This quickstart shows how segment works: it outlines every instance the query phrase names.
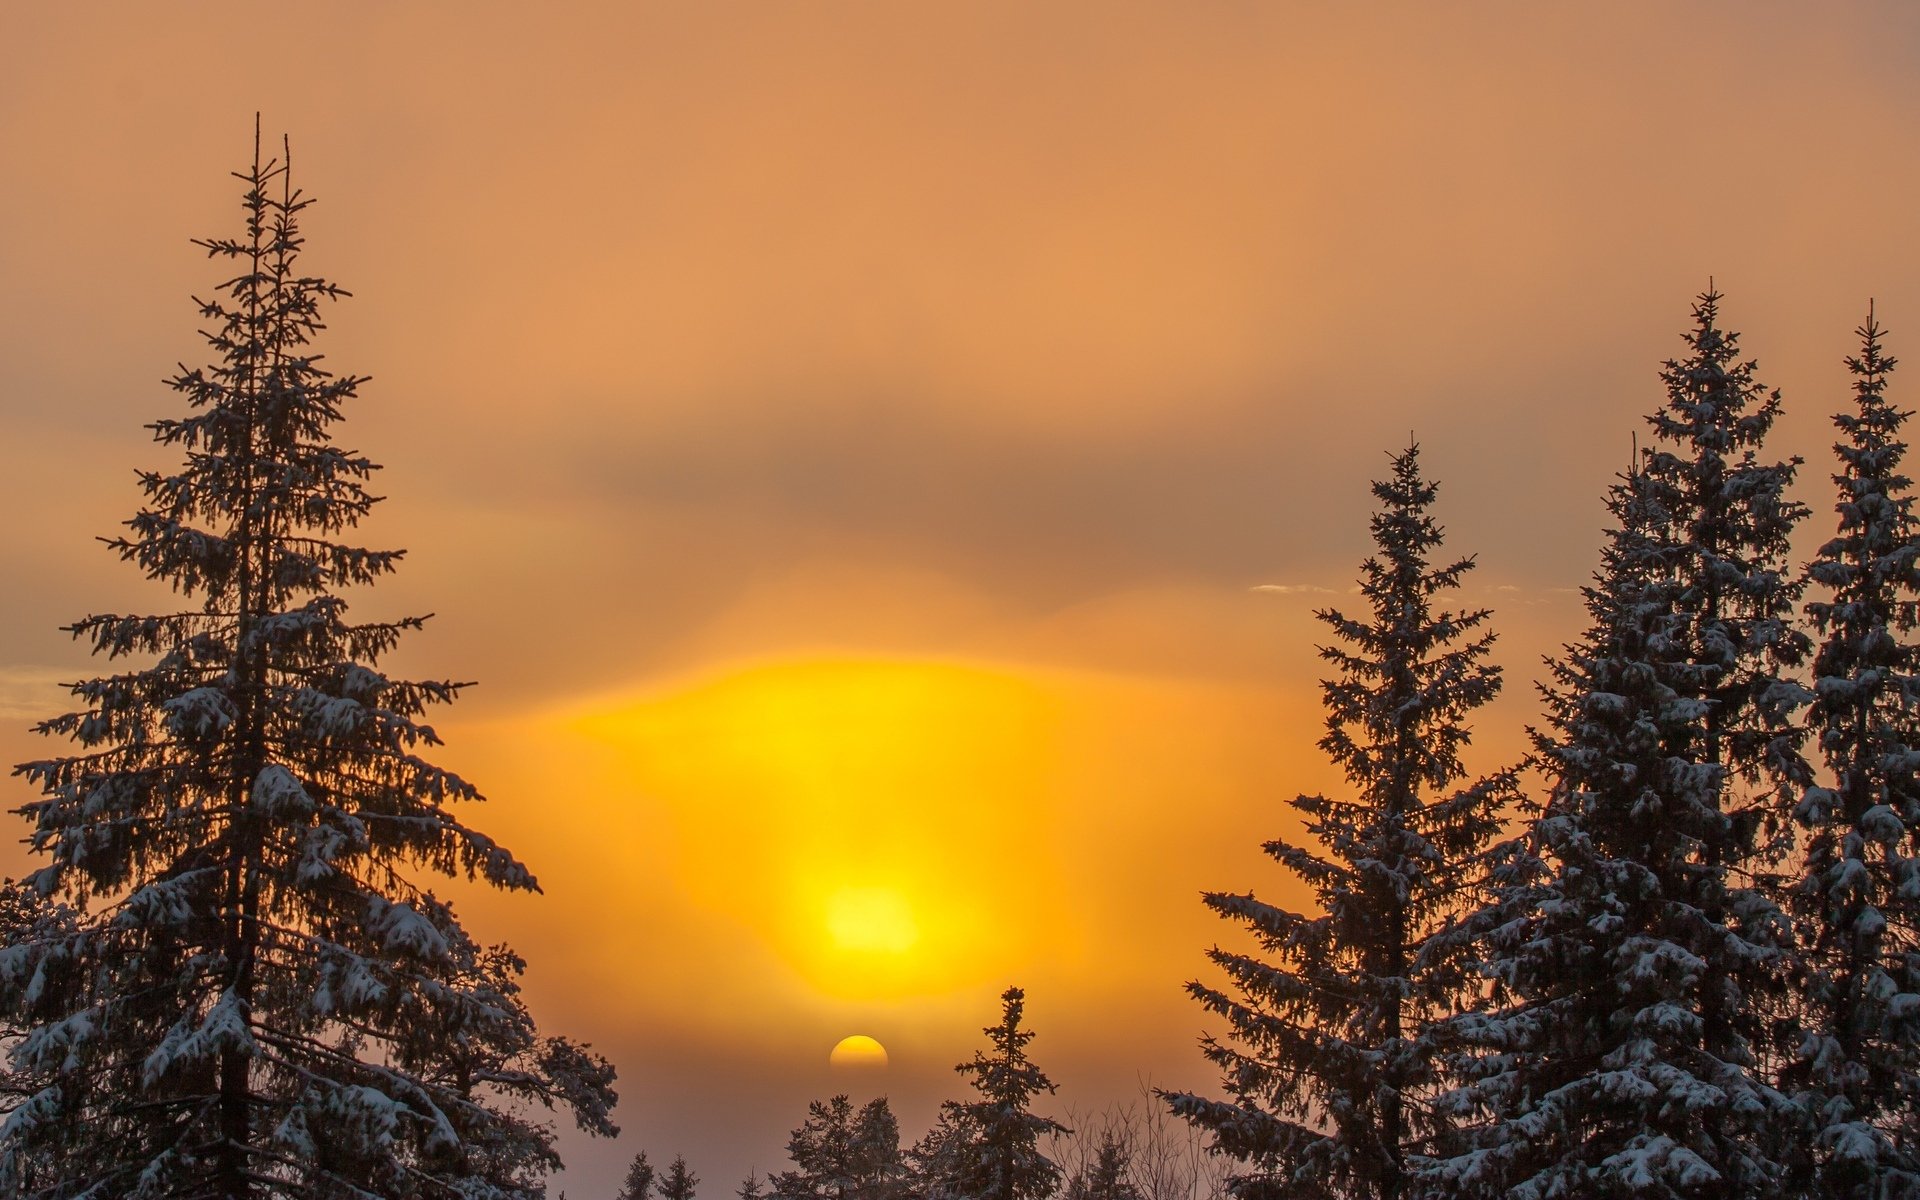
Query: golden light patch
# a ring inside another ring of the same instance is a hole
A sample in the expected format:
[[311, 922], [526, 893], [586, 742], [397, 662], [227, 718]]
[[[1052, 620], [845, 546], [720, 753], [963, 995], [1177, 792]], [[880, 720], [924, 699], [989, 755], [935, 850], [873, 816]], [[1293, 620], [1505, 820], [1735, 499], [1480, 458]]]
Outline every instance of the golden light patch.
[[901, 954], [911, 950], [919, 939], [919, 930], [909, 906], [896, 890], [884, 888], [845, 888], [833, 894], [826, 904], [826, 926], [837, 946], [853, 952]]
[[995, 980], [1071, 934], [1019, 918], [1035, 901], [1033, 881], [1052, 878], [1056, 844], [1047, 792], [1058, 774], [1059, 698], [1050, 682], [1008, 671], [951, 663], [884, 660], [816, 660], [747, 667], [573, 718], [571, 726], [608, 749], [622, 786], [668, 817], [676, 847], [647, 847], [693, 901], [754, 933], [822, 997], [880, 999], [945, 992]]
[[833, 1048], [830, 1054], [830, 1065], [837, 1070], [867, 1071], [884, 1069], [890, 1061], [883, 1045], [874, 1038], [863, 1035], [854, 1035], [842, 1039]]

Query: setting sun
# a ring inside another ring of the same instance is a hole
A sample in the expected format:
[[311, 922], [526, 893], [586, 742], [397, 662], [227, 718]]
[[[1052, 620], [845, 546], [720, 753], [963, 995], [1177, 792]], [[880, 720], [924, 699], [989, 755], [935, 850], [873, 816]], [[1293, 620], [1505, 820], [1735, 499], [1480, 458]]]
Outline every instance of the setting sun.
[[830, 1063], [837, 1070], [873, 1070], [884, 1069], [888, 1064], [888, 1056], [884, 1046], [875, 1039], [864, 1035], [853, 1035], [843, 1039], [834, 1046], [830, 1054]]

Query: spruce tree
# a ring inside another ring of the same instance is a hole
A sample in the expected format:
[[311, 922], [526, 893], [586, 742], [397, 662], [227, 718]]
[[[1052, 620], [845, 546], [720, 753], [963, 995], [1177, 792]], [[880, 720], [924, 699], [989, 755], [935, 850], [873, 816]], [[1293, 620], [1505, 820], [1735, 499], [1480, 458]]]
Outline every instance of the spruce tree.
[[841, 1093], [824, 1102], [811, 1102], [807, 1118], [789, 1137], [788, 1154], [796, 1169], [771, 1176], [772, 1195], [778, 1200], [893, 1200], [904, 1191], [907, 1171], [900, 1146], [897, 1122], [884, 1096], [869, 1102], [856, 1112], [847, 1096]]
[[1784, 1080], [1800, 1111], [1803, 1175], [1794, 1182], [1803, 1195], [1861, 1200], [1920, 1195], [1920, 1152], [1910, 1115], [1920, 1107], [1920, 642], [1914, 635], [1920, 598], [1920, 524], [1913, 511], [1912, 481], [1900, 471], [1907, 448], [1900, 431], [1912, 413], [1892, 405], [1884, 392], [1896, 361], [1883, 352], [1880, 327], [1871, 313], [1858, 332], [1863, 351], [1846, 362], [1854, 378], [1854, 411], [1839, 414], [1838, 532], [1819, 551], [1807, 574], [1832, 597], [1806, 606], [1821, 641], [1814, 659], [1815, 693], [1809, 721], [1832, 784], [1807, 789], [1796, 812], [1807, 833], [1803, 874], [1792, 901], [1802, 932], [1803, 1035]]
[[923, 1186], [928, 1195], [984, 1200], [1034, 1200], [1051, 1195], [1061, 1179], [1059, 1168], [1039, 1147], [1041, 1137], [1068, 1132], [1060, 1123], [1031, 1111], [1032, 1101], [1043, 1093], [1053, 1093], [1055, 1086], [1027, 1056], [1026, 1048], [1035, 1035], [1020, 1025], [1024, 1014], [1024, 990], [1013, 986], [1002, 993], [1002, 1020], [984, 1031], [991, 1045], [955, 1069], [968, 1077], [979, 1098], [969, 1102], [946, 1101], [941, 1121], [922, 1143]]
[[1759, 462], [1758, 450], [1780, 407], [1737, 356], [1737, 338], [1716, 326], [1718, 293], [1696, 303], [1689, 358], [1664, 365], [1668, 403], [1650, 419], [1659, 441], [1609, 494], [1610, 529], [1600, 572], [1585, 593], [1591, 627], [1550, 669], [1547, 730], [1535, 734], [1537, 760], [1550, 786], [1527, 840], [1503, 869], [1499, 899], [1475, 919], [1498, 1007], [1450, 1022], [1466, 1082], [1437, 1105], [1443, 1115], [1475, 1126], [1467, 1140], [1424, 1165], [1425, 1183], [1445, 1196], [1732, 1197], [1769, 1195], [1780, 1183], [1784, 1103], [1764, 1072], [1771, 1031], [1763, 1005], [1782, 985], [1787, 932], [1759, 877], [1776, 847], [1782, 799], [1806, 774], [1791, 716], [1805, 694], [1786, 673], [1806, 649], [1788, 617], [1798, 589], [1783, 567], [1787, 538], [1801, 510], [1784, 496], [1794, 465]]
[[582, 1128], [608, 1134], [611, 1069], [576, 1045], [540, 1036], [515, 993], [520, 960], [476, 944], [430, 884], [433, 875], [467, 875], [506, 889], [535, 889], [527, 867], [458, 817], [477, 790], [421, 756], [438, 741], [423, 714], [457, 695], [459, 684], [391, 679], [377, 664], [421, 618], [354, 623], [339, 593], [391, 573], [403, 552], [365, 549], [341, 540], [372, 507], [370, 460], [333, 442], [332, 429], [366, 380], [328, 371], [312, 345], [337, 286], [302, 272], [300, 218], [310, 201], [292, 189], [286, 160], [262, 162], [257, 141], [244, 182], [242, 234], [197, 243], [234, 272], [200, 308], [213, 365], [182, 370], [169, 381], [190, 411], [152, 424], [155, 440], [184, 456], [179, 468], [140, 474], [145, 503], [110, 547], [185, 599], [171, 613], [87, 616], [70, 632], [122, 669], [72, 686], [79, 708], [37, 728], [78, 742], [78, 752], [18, 767], [42, 795], [19, 810], [32, 824], [31, 849], [49, 860], [30, 877], [38, 894], [67, 901], [79, 912], [69, 935], [10, 946], [0, 957], [0, 1003], [28, 1028], [13, 1055], [18, 1070], [47, 1080], [0, 1126], [0, 1193], [19, 1195], [30, 1163], [52, 1151], [55, 1175], [34, 1180], [35, 1194], [131, 1197], [537, 1197], [557, 1160], [550, 1130], [526, 1106], [570, 1106]]
[[1793, 676], [1810, 651], [1810, 641], [1794, 622], [1803, 584], [1788, 565], [1790, 535], [1809, 510], [1786, 495], [1801, 460], [1763, 461], [1759, 453], [1781, 410], [1779, 393], [1756, 381], [1756, 362], [1739, 358], [1739, 335], [1718, 325], [1719, 293], [1711, 289], [1696, 300], [1685, 358], [1664, 363], [1661, 378], [1668, 392], [1666, 403], [1648, 418], [1656, 440], [1644, 455], [1642, 484], [1673, 530], [1662, 573], [1675, 587], [1674, 606], [1693, 671], [1687, 693], [1703, 703], [1698, 759], [1722, 768], [1719, 806], [1729, 819], [1726, 835], [1701, 848], [1707, 860], [1739, 870], [1775, 854], [1793, 802], [1812, 776], [1800, 750], [1806, 734], [1794, 715], [1810, 698]]
[[1065, 1200], [1143, 1200], [1141, 1192], [1130, 1179], [1130, 1154], [1126, 1145], [1110, 1132], [1103, 1135], [1096, 1150], [1094, 1161], [1082, 1172], [1077, 1173], [1069, 1180], [1065, 1190]]
[[761, 1180], [756, 1171], [751, 1171], [742, 1182], [736, 1192], [738, 1200], [763, 1200], [765, 1194]]
[[1444, 533], [1429, 513], [1437, 488], [1420, 475], [1417, 444], [1392, 457], [1392, 476], [1372, 486], [1382, 506], [1370, 521], [1377, 553], [1361, 564], [1361, 592], [1372, 610], [1364, 620], [1330, 610], [1316, 613], [1341, 643], [1320, 649], [1338, 676], [1322, 684], [1328, 718], [1320, 745], [1344, 771], [1358, 795], [1349, 801], [1302, 795], [1292, 802], [1324, 853], [1276, 838], [1263, 849], [1311, 886], [1324, 912], [1299, 914], [1245, 894], [1207, 893], [1205, 903], [1218, 914], [1251, 929], [1264, 955], [1213, 948], [1208, 957], [1226, 973], [1232, 991], [1194, 982], [1188, 992], [1228, 1023], [1228, 1039], [1205, 1038], [1203, 1052], [1223, 1071], [1227, 1100], [1183, 1094], [1169, 1096], [1175, 1111], [1211, 1135], [1213, 1148], [1241, 1164], [1228, 1186], [1248, 1200], [1287, 1196], [1400, 1197], [1408, 1191], [1408, 1160], [1439, 1134], [1423, 1101], [1434, 1086], [1433, 1023], [1456, 1008], [1470, 985], [1455, 950], [1437, 940], [1447, 920], [1475, 895], [1481, 853], [1499, 830], [1500, 808], [1514, 789], [1507, 772], [1455, 789], [1466, 773], [1459, 754], [1471, 739], [1467, 716], [1497, 695], [1500, 670], [1485, 660], [1494, 642], [1486, 610], [1436, 611], [1436, 598], [1457, 588], [1474, 561], [1433, 562]]
[[637, 1153], [629, 1165], [621, 1187], [616, 1196], [616, 1200], [652, 1200], [656, 1169], [651, 1164], [644, 1150]]
[[689, 1170], [683, 1156], [676, 1155], [665, 1173], [657, 1183], [661, 1200], [694, 1200], [695, 1190], [699, 1181], [697, 1176]]

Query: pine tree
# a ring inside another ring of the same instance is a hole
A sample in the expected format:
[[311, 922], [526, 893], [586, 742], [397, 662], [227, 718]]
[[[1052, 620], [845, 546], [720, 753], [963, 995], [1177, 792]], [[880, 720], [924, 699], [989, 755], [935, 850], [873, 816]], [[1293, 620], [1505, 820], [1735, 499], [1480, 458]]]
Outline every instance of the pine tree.
[[1783, 1099], [1763, 1078], [1770, 1033], [1762, 1002], [1781, 986], [1786, 929], [1755, 876], [1766, 865], [1783, 795], [1806, 775], [1790, 716], [1805, 694], [1783, 674], [1804, 653], [1804, 638], [1786, 619], [1797, 590], [1781, 564], [1799, 507], [1784, 498], [1792, 463], [1760, 464], [1756, 453], [1778, 410], [1778, 397], [1753, 382], [1754, 364], [1736, 362], [1736, 337], [1716, 327], [1717, 293], [1699, 298], [1687, 361], [1666, 363], [1667, 405], [1650, 420], [1660, 441], [1608, 495], [1614, 522], [1595, 583], [1584, 592], [1592, 624], [1583, 640], [1550, 665], [1549, 728], [1535, 735], [1537, 759], [1551, 786], [1523, 852], [1503, 867], [1501, 898], [1476, 920], [1501, 1007], [1452, 1022], [1467, 1082], [1438, 1104], [1443, 1115], [1478, 1123], [1468, 1144], [1426, 1165], [1426, 1184], [1447, 1196], [1732, 1197], [1768, 1195], [1779, 1184]]
[[1766, 835], [1783, 830], [1792, 805], [1812, 775], [1800, 751], [1806, 732], [1793, 716], [1810, 698], [1791, 675], [1807, 658], [1811, 642], [1793, 621], [1804, 585], [1788, 567], [1789, 537], [1809, 510], [1786, 496], [1800, 459], [1764, 463], [1758, 455], [1780, 412], [1780, 395], [1755, 380], [1756, 362], [1739, 359], [1739, 337], [1717, 325], [1720, 294], [1711, 289], [1696, 300], [1686, 358], [1662, 366], [1668, 401], [1649, 418], [1657, 443], [1644, 455], [1643, 483], [1674, 532], [1663, 574], [1677, 587], [1674, 603], [1690, 661], [1697, 666], [1689, 692], [1704, 704], [1699, 759], [1723, 768], [1719, 807], [1730, 819], [1726, 838], [1702, 847], [1708, 860], [1738, 869], [1776, 850]]
[[971, 1200], [1037, 1200], [1050, 1195], [1059, 1183], [1060, 1168], [1038, 1148], [1041, 1137], [1069, 1131], [1059, 1123], [1030, 1111], [1035, 1096], [1055, 1091], [1055, 1086], [1027, 1056], [1026, 1049], [1035, 1033], [1020, 1027], [1024, 1012], [1024, 990], [1014, 986], [1002, 993], [1002, 1021], [985, 1029], [991, 1047], [955, 1069], [970, 1078], [979, 1099], [969, 1102], [948, 1101], [943, 1105], [941, 1121], [921, 1144], [922, 1185], [927, 1194]]
[[339, 541], [377, 501], [366, 488], [375, 464], [331, 442], [331, 429], [365, 380], [327, 371], [312, 346], [324, 304], [346, 293], [300, 271], [302, 195], [292, 190], [286, 162], [255, 158], [244, 173], [244, 233], [198, 243], [237, 272], [200, 306], [215, 364], [181, 371], [169, 382], [191, 411], [153, 424], [155, 440], [185, 456], [178, 470], [140, 475], [146, 501], [111, 548], [187, 598], [182, 610], [154, 616], [90, 615], [70, 630], [108, 660], [154, 659], [72, 687], [80, 709], [37, 728], [79, 742], [79, 752], [18, 767], [42, 795], [19, 810], [33, 825], [30, 848], [50, 859], [29, 882], [80, 911], [71, 935], [0, 953], [0, 1003], [29, 1027], [14, 1056], [20, 1070], [49, 1079], [0, 1126], [0, 1192], [14, 1195], [34, 1157], [53, 1151], [58, 1178], [36, 1180], [40, 1194], [133, 1197], [537, 1196], [557, 1160], [550, 1131], [525, 1105], [571, 1106], [582, 1128], [609, 1134], [610, 1067], [570, 1042], [540, 1037], [515, 994], [518, 959], [476, 945], [423, 876], [463, 874], [505, 889], [534, 889], [534, 878], [511, 854], [458, 819], [455, 805], [480, 798], [472, 786], [419, 756], [438, 739], [421, 717], [460, 685], [390, 679], [376, 664], [419, 619], [354, 624], [338, 591], [378, 581], [402, 556]]
[[1227, 975], [1233, 992], [1196, 982], [1187, 990], [1229, 1025], [1230, 1040], [1205, 1039], [1203, 1052], [1224, 1071], [1227, 1100], [1170, 1095], [1175, 1111], [1211, 1135], [1213, 1148], [1243, 1165], [1228, 1186], [1246, 1200], [1283, 1196], [1396, 1197], [1406, 1194], [1408, 1160], [1438, 1134], [1421, 1099], [1434, 1087], [1433, 1022], [1454, 1010], [1469, 987], [1458, 953], [1436, 937], [1475, 890], [1479, 855], [1499, 830], [1499, 811], [1515, 788], [1508, 772], [1451, 791], [1466, 773], [1459, 756], [1471, 736], [1466, 717], [1499, 691], [1500, 670], [1485, 660], [1495, 636], [1482, 630], [1488, 611], [1434, 611], [1436, 597], [1458, 587], [1472, 559], [1434, 565], [1444, 534], [1429, 513], [1437, 488], [1420, 476], [1417, 445], [1392, 458], [1392, 476], [1372, 487], [1382, 506], [1370, 523], [1378, 553], [1361, 564], [1361, 591], [1372, 611], [1364, 621], [1329, 610], [1316, 614], [1344, 644], [1320, 649], [1339, 675], [1323, 684], [1328, 719], [1321, 747], [1341, 766], [1359, 795], [1351, 801], [1304, 795], [1292, 801], [1325, 854], [1276, 839], [1263, 849], [1312, 887], [1325, 913], [1297, 914], [1246, 894], [1208, 893], [1204, 900], [1217, 914], [1248, 926], [1269, 958], [1215, 948], [1208, 955]]
[[629, 1165], [622, 1185], [615, 1200], [651, 1200], [655, 1178], [655, 1169], [650, 1163], [645, 1150], [638, 1152]]
[[736, 1193], [738, 1200], [762, 1200], [765, 1194], [763, 1189], [762, 1182], [756, 1172], [750, 1171], [749, 1175], [745, 1178]]
[[1804, 870], [1792, 903], [1803, 932], [1804, 1032], [1784, 1081], [1801, 1111], [1804, 1133], [1790, 1144], [1806, 1150], [1796, 1184], [1802, 1195], [1862, 1199], [1920, 1195], [1920, 1149], [1910, 1117], [1920, 1105], [1920, 774], [1920, 644], [1914, 637], [1920, 603], [1920, 535], [1900, 432], [1911, 413], [1892, 406], [1884, 392], [1896, 361], [1883, 353], [1880, 329], [1870, 310], [1859, 356], [1846, 360], [1854, 379], [1854, 410], [1834, 418], [1845, 439], [1836, 445], [1839, 529], [1808, 568], [1808, 576], [1832, 595], [1806, 609], [1822, 640], [1814, 659], [1815, 695], [1808, 718], [1834, 785], [1808, 788], [1795, 814], [1808, 831]]
[[959, 1116], [960, 1105], [956, 1102], [946, 1102], [938, 1113], [934, 1124], [907, 1152], [911, 1193], [918, 1200], [959, 1200], [951, 1182], [958, 1178], [961, 1153], [967, 1134]]
[[694, 1200], [695, 1190], [699, 1181], [697, 1176], [690, 1171], [683, 1157], [677, 1154], [658, 1184], [661, 1200]]
[[1065, 1200], [1142, 1200], [1141, 1193], [1129, 1177], [1130, 1157], [1127, 1147], [1109, 1132], [1102, 1137], [1096, 1150], [1094, 1162], [1083, 1172], [1075, 1174], [1068, 1182], [1065, 1192]]
[[778, 1200], [893, 1200], [905, 1190], [907, 1167], [900, 1148], [897, 1122], [884, 1096], [869, 1102], [855, 1112], [848, 1096], [840, 1094], [825, 1102], [811, 1102], [806, 1120], [791, 1134], [787, 1152], [796, 1169], [771, 1176], [772, 1195]]

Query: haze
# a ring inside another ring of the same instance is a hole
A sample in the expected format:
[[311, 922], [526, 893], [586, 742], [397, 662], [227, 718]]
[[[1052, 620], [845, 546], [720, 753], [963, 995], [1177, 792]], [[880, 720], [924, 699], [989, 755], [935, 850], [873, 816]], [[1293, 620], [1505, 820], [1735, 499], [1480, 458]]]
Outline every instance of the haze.
[[307, 264], [356, 293], [332, 313], [329, 362], [373, 377], [342, 436], [388, 466], [369, 542], [411, 548], [400, 579], [353, 600], [366, 613], [437, 612], [400, 666], [482, 684], [438, 722], [452, 764], [493, 798], [472, 820], [530, 861], [546, 891], [533, 899], [461, 893], [473, 927], [530, 958], [529, 994], [544, 1024], [606, 1051], [621, 1069], [618, 1143], [568, 1141], [572, 1195], [607, 1194], [632, 1153], [685, 1154], [713, 1196], [779, 1159], [807, 1101], [847, 1086], [826, 1056], [848, 1034], [879, 1038], [891, 1065], [851, 1086], [891, 1093], [909, 1139], [925, 1127], [1010, 982], [1027, 988], [1036, 1059], [1063, 1086], [1054, 1113], [1132, 1094], [1137, 1078], [1206, 1088], [1198, 1010], [1179, 993], [1220, 931], [1196, 901], [1202, 887], [1294, 893], [1256, 847], [1293, 826], [1282, 800], [1339, 784], [1320, 757], [1314, 607], [1341, 602], [1367, 546], [1368, 480], [1417, 435], [1455, 551], [1480, 556], [1466, 602], [1494, 605], [1510, 685], [1480, 727], [1478, 767], [1518, 754], [1538, 656], [1574, 634], [1611, 478], [1707, 278], [1789, 410], [1775, 443], [1809, 458], [1799, 491], [1826, 529], [1827, 417], [1847, 394], [1840, 362], [1872, 296], [1898, 354], [1919, 356], [1920, 13], [1901, 5], [910, 5], [346, 4], [300, 8], [207, 3], [184, 7], [14, 6], [0, 50], [0, 506], [0, 749], [11, 764], [42, 750], [25, 731], [89, 665], [57, 627], [89, 611], [138, 611], [157, 595], [94, 542], [134, 510], [133, 469], [172, 465], [140, 427], [176, 407], [159, 379], [201, 353], [191, 296], [218, 281], [189, 239], [231, 229], [254, 116], [291, 135], [296, 180], [315, 196]]

